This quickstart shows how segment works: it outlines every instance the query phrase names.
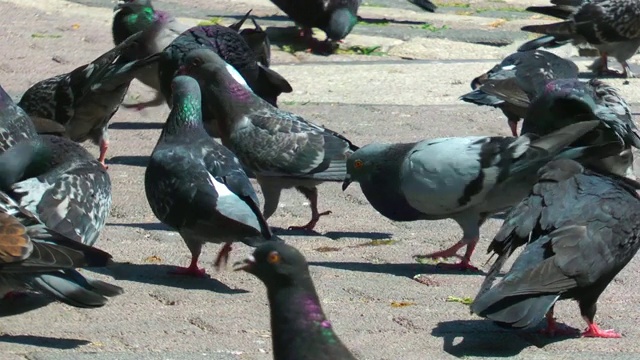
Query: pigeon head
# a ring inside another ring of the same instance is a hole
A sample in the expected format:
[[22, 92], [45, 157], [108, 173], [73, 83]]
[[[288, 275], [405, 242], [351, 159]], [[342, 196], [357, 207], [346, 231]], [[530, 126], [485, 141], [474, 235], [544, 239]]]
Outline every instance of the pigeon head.
[[268, 288], [279, 287], [284, 287], [296, 284], [300, 286], [298, 279], [310, 279], [307, 262], [304, 256], [295, 248], [282, 242], [276, 241], [269, 241], [256, 248], [252, 255], [241, 262], [236, 263], [234, 267], [236, 271], [242, 270], [252, 274], [259, 278]]
[[347, 175], [342, 185], [343, 192], [353, 181], [360, 182], [368, 181], [378, 165], [380, 154], [384, 153], [389, 148], [389, 144], [369, 144], [352, 153], [347, 160], [346, 166], [347, 168]]
[[179, 75], [174, 78], [171, 85], [172, 93], [172, 105], [171, 112], [164, 126], [161, 137], [167, 134], [177, 134], [181, 129], [188, 128], [202, 128], [201, 93], [198, 82], [190, 76]]
[[351, 31], [357, 22], [357, 16], [348, 9], [346, 8], [339, 8], [334, 11], [331, 15], [328, 25], [324, 30], [328, 38], [336, 41], [344, 39]]

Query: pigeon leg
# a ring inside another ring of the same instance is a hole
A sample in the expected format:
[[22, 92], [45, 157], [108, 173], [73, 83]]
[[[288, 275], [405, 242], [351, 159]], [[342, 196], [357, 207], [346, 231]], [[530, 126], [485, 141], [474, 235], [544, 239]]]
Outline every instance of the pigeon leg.
[[[438, 264], [439, 267], [458, 270], [464, 270], [479, 271], [479, 269], [470, 264], [470, 259], [473, 252], [479, 239], [475, 238], [470, 241], [463, 239], [448, 249], [425, 255], [415, 255], [414, 258], [432, 258], [430, 259], [445, 258], [456, 257], [461, 259], [460, 263], [452, 264], [443, 264], [445, 263]], [[457, 254], [458, 250], [466, 246], [465, 256], [461, 256]]]
[[[624, 76], [625, 72], [621, 73], [615, 70], [609, 69], [608, 66], [608, 54], [602, 51], [601, 56], [601, 62], [600, 66], [602, 66], [596, 72], [598, 76], [613, 76], [617, 77]], [[623, 63], [623, 68], [626, 72], [626, 69], [624, 69], [624, 65]]]
[[517, 126], [518, 122], [518, 118], [514, 121], [513, 119], [508, 119], [508, 123], [510, 130], [511, 128], [512, 136], [517, 137], [518, 135]]
[[312, 231], [320, 218], [322, 216], [331, 214], [331, 211], [327, 211], [319, 213], [317, 206], [317, 202], [318, 194], [317, 189], [315, 186], [312, 188], [308, 188], [300, 186], [295, 188], [299, 191], [310, 201], [310, 205], [312, 213], [311, 220], [306, 225], [302, 226], [291, 226], [287, 229], [292, 230], [303, 230]]
[[547, 327], [540, 330], [539, 333], [549, 336], [549, 337], [560, 336], [577, 335], [576, 329], [571, 328], [563, 325], [558, 325], [554, 317], [554, 309], [553, 307], [546, 313]]
[[106, 153], [108, 149], [109, 145], [109, 141], [107, 139], [103, 138], [100, 141], [100, 154], [98, 160], [103, 166], [106, 169], [108, 169], [108, 165], [106, 165], [105, 161]]
[[228, 242], [221, 248], [216, 258], [216, 260], [214, 264], [215, 268], [219, 271], [222, 263], [227, 264], [229, 257], [229, 255], [232, 250], [232, 243]]
[[623, 78], [635, 78], [636, 76], [631, 70], [629, 65], [626, 61], [622, 61], [624, 62], [621, 62], [621, 67], [622, 65], [623, 70], [622, 74], [621, 74]]
[[586, 317], [584, 318], [588, 325], [587, 329], [580, 336], [586, 337], [609, 338], [622, 338], [621, 334], [617, 333], [612, 329], [604, 330], [600, 329], [598, 325], [594, 322]]
[[190, 265], [187, 267], [179, 267], [175, 270], [170, 271], [169, 274], [176, 275], [181, 275], [197, 277], [204, 277], [206, 274], [206, 270], [198, 268], [198, 260], [199, 256], [192, 256]]
[[10, 291], [5, 294], [2, 298], [3, 301], [15, 301], [23, 298], [27, 296], [27, 292], [21, 291], [17, 291], [13, 290], [15, 291]]

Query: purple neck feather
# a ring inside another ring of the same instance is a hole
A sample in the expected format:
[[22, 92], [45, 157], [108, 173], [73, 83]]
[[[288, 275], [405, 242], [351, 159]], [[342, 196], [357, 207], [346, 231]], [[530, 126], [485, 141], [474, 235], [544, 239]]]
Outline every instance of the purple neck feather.
[[227, 82], [227, 87], [234, 100], [240, 101], [242, 102], [246, 102], [250, 101], [251, 97], [251, 93], [242, 85], [233, 79], [229, 79], [225, 82]]

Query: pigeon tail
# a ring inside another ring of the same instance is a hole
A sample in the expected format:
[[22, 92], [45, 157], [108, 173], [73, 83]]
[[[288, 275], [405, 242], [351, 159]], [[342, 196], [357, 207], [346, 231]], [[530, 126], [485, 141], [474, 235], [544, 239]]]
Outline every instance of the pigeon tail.
[[483, 105], [497, 107], [500, 105], [504, 104], [504, 101], [495, 96], [490, 95], [486, 93], [481, 90], [475, 90], [461, 96], [459, 99], [466, 102], [471, 103], [478, 105]]
[[524, 52], [541, 48], [554, 48], [559, 47], [565, 45], [573, 39], [570, 37], [564, 37], [557, 35], [546, 35], [526, 42], [519, 46], [517, 50], [519, 52]]
[[527, 11], [549, 16], [555, 17], [560, 19], [567, 20], [574, 12], [577, 8], [570, 6], [531, 6], [524, 9]]
[[471, 311], [479, 316], [492, 320], [499, 326], [514, 328], [527, 328], [535, 326], [544, 318], [546, 314], [556, 302], [559, 296], [554, 294], [548, 295], [528, 295], [508, 296], [497, 290], [492, 289], [478, 296], [473, 302], [471, 306]]
[[31, 284], [35, 289], [43, 292], [68, 305], [81, 308], [93, 308], [100, 307], [106, 304], [108, 297], [112, 297], [123, 293], [123, 289], [99, 280], [88, 279], [84, 277], [78, 272], [74, 270], [66, 270], [53, 273], [49, 273], [38, 275], [32, 280]]
[[540, 25], [530, 25], [522, 27], [521, 30], [524, 31], [542, 34], [551, 35], [565, 36], [570, 35], [575, 35], [575, 24], [571, 21], [565, 21], [556, 23]]
[[435, 12], [438, 7], [432, 2], [429, 0], [409, 0], [411, 3], [423, 9], [424, 10], [431, 12]]

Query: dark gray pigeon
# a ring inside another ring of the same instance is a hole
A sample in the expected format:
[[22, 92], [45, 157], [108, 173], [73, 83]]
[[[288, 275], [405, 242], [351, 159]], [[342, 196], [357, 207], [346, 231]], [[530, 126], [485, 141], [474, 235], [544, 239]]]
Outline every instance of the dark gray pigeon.
[[295, 248], [284, 243], [269, 242], [257, 247], [253, 254], [243, 261], [235, 264], [235, 270], [243, 270], [256, 276], [266, 285], [269, 302], [271, 322], [271, 334], [273, 346], [273, 359], [278, 360], [352, 360], [356, 359], [337, 336], [323, 311], [309, 271], [308, 264], [304, 256]]
[[362, 0], [271, 0], [274, 4], [290, 17], [292, 21], [303, 27], [302, 35], [309, 40], [312, 39], [312, 28], [318, 28], [325, 32], [327, 36], [327, 41], [331, 40], [336, 41], [344, 39], [352, 30], [358, 21], [357, 12]]
[[[460, 257], [461, 263], [442, 265], [459, 269], [477, 269], [469, 263], [479, 238], [480, 227], [489, 216], [512, 206], [526, 196], [537, 179], [535, 172], [553, 158], [573, 158], [585, 156], [602, 156], [620, 150], [618, 143], [594, 148], [565, 148], [571, 143], [598, 125], [598, 121], [574, 124], [541, 138], [529, 135], [514, 137], [481, 136], [442, 138], [402, 144], [368, 144], [352, 154], [347, 161], [347, 176], [343, 186], [344, 190], [352, 181], [359, 182], [363, 193], [370, 203], [380, 214], [395, 221], [454, 219], [463, 230], [463, 238], [450, 248], [423, 256], [430, 258]], [[467, 248], [463, 257], [456, 253], [462, 248]]]
[[282, 189], [295, 187], [299, 191], [309, 200], [312, 213], [310, 222], [303, 226], [292, 226], [291, 229], [299, 229], [312, 230], [321, 216], [331, 212], [318, 213], [317, 204], [317, 185], [326, 181], [341, 182], [346, 174], [346, 158], [358, 148], [342, 135], [307, 121], [299, 116], [272, 106], [252, 92], [238, 72], [213, 52], [205, 49], [189, 52], [181, 72], [189, 74], [198, 80], [203, 91], [204, 102], [216, 119], [220, 129], [222, 143], [235, 153], [243, 165], [253, 173], [261, 187], [265, 199], [264, 214], [266, 220], [276, 211]]
[[0, 192], [0, 295], [26, 290], [36, 291], [45, 294], [74, 307], [87, 308], [101, 307], [108, 301], [107, 297], [112, 297], [123, 293], [123, 288], [84, 276], [74, 269], [81, 267], [106, 267], [111, 261], [111, 255], [101, 250], [84, 245], [65, 237], [42, 224], [35, 215], [20, 207], [7, 195]]
[[518, 136], [517, 123], [525, 116], [530, 103], [540, 89], [549, 81], [553, 79], [572, 78], [577, 78], [579, 73], [577, 65], [570, 60], [564, 59], [544, 50], [532, 50], [524, 52], [516, 52], [506, 57], [502, 62], [483, 74], [473, 79], [471, 86], [473, 91], [462, 96], [461, 100], [479, 105], [486, 105], [500, 108], [506, 116], [513, 136]]
[[[273, 105], [277, 106], [277, 97], [283, 92], [287, 93], [292, 91], [291, 86], [280, 74], [257, 62], [255, 53], [241, 35], [234, 29], [218, 25], [197, 26], [190, 29], [179, 36], [163, 51], [163, 55], [159, 64], [159, 76], [163, 95], [169, 100], [171, 95], [171, 81], [180, 67], [186, 65], [185, 58], [190, 51], [198, 49], [208, 49], [214, 52], [237, 70], [256, 94]], [[205, 106], [203, 117], [205, 124], [205, 128], [211, 136], [219, 137], [219, 132], [215, 125], [215, 116]]]
[[[518, 50], [529, 50], [541, 47], [555, 47], [564, 43], [572, 42], [577, 45], [587, 43], [599, 50], [601, 58], [591, 66], [597, 75], [607, 75], [612, 74], [624, 77], [634, 77], [627, 62], [636, 52], [640, 46], [640, 3], [634, 0], [592, 0], [588, 1], [578, 0], [552, 0], [553, 7], [530, 7], [526, 10], [560, 17], [566, 21], [550, 24], [525, 26], [521, 30], [548, 35], [530, 41], [522, 45]], [[613, 57], [622, 65], [623, 73], [618, 73], [609, 69], [607, 60], [609, 56]]]
[[225, 243], [215, 263], [217, 269], [223, 261], [227, 262], [232, 242], [241, 241], [250, 246], [256, 246], [267, 240], [279, 240], [271, 232], [259, 209], [258, 199], [248, 178], [233, 153], [210, 137], [203, 128], [200, 91], [197, 81], [187, 76], [178, 76], [172, 81], [173, 101], [172, 110], [152, 154], [145, 173], [145, 191], [151, 208], [158, 219], [179, 232], [192, 254], [190, 267], [180, 269], [174, 273], [188, 275], [203, 276], [206, 270], [198, 268], [198, 259], [205, 242]]
[[640, 148], [640, 132], [632, 118], [631, 110], [626, 102], [615, 88], [597, 79], [587, 81], [575, 79], [560, 79], [549, 82], [538, 95], [531, 105], [522, 125], [522, 134], [531, 133], [541, 136], [576, 122], [597, 119], [601, 121], [601, 125], [578, 141], [573, 145], [580, 146], [591, 145], [614, 141], [620, 142], [623, 146], [622, 152], [609, 158], [601, 159], [585, 164], [598, 169], [634, 179], [632, 147]]
[[[640, 247], [640, 199], [637, 193], [640, 183], [613, 175], [605, 175], [588, 170], [573, 160], [559, 160], [550, 163], [540, 170], [538, 182], [527, 197], [512, 209], [488, 250], [499, 255], [471, 306], [472, 312], [492, 320], [502, 326], [514, 328], [527, 328], [535, 326], [546, 316], [548, 323], [547, 332], [552, 335], [566, 332], [557, 328], [553, 314], [554, 305], [558, 300], [573, 299], [578, 302], [581, 315], [588, 325], [582, 336], [591, 337], [618, 338], [622, 336], [612, 330], [601, 330], [594, 321], [597, 300], [608, 285], [635, 255]], [[506, 275], [496, 284], [492, 286], [496, 276], [509, 256], [519, 247], [526, 244], [525, 248]]]
[[18, 105], [29, 115], [52, 120], [65, 126], [67, 136], [74, 141], [83, 142], [89, 139], [100, 146], [100, 152], [99, 161], [104, 165], [106, 153], [109, 144], [107, 131], [109, 122], [118, 109], [136, 73], [158, 59], [159, 55], [153, 56], [139, 62], [128, 62], [120, 59], [119, 55], [128, 47], [138, 46], [137, 42], [154, 29], [149, 29], [133, 35], [119, 45], [105, 53], [90, 63], [79, 67], [68, 73], [59, 75], [40, 81], [29, 88], [23, 95]]
[[4, 191], [22, 207], [35, 214], [45, 225], [66, 237], [90, 246], [97, 241], [109, 215], [112, 203], [110, 176], [102, 165], [82, 146], [68, 139], [53, 135], [41, 135], [33, 139], [19, 143], [0, 155], [0, 190]]

